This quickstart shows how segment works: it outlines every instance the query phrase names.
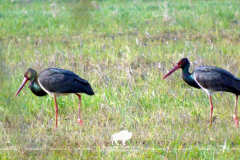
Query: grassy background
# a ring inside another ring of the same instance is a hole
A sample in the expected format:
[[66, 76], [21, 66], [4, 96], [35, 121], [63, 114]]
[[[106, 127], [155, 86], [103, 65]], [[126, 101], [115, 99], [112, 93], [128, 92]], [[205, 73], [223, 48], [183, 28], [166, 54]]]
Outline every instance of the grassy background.
[[[212, 127], [209, 127], [210, 114], [209, 101], [206, 93], [188, 86], [182, 81], [180, 70], [163, 81], [161, 79], [175, 64], [181, 57], [188, 57], [191, 62], [191, 70], [202, 65], [218, 66], [227, 70], [239, 77], [240, 59], [240, 15], [239, 10], [240, 2], [236, 0], [191, 1], [187, 0], [181, 1], [148, 1], [142, 0], [128, 1], [104, 0], [94, 1], [73, 1], [57, 0], [51, 1], [29, 0], [0, 0], [0, 113], [1, 148], [0, 154], [3, 159], [44, 158], [74, 158], [119, 159], [152, 159], [156, 158], [167, 159], [177, 158], [182, 159], [188, 158], [215, 159], [236, 159], [240, 157], [239, 151], [240, 147], [239, 129], [235, 127], [233, 118], [235, 95], [228, 93], [221, 95], [217, 93], [213, 97], [214, 111], [214, 121]], [[95, 92], [94, 96], [82, 95], [82, 118], [85, 126], [79, 126], [77, 122], [78, 98], [74, 95], [58, 98], [59, 112], [59, 123], [56, 135], [53, 134], [55, 117], [54, 102], [52, 97], [36, 97], [26, 86], [15, 99], [14, 96], [23, 79], [22, 75], [30, 66], [38, 71], [51, 67], [57, 67], [71, 70], [90, 82]], [[133, 136], [126, 146], [112, 146], [110, 140], [111, 135], [124, 129], [133, 132]]]

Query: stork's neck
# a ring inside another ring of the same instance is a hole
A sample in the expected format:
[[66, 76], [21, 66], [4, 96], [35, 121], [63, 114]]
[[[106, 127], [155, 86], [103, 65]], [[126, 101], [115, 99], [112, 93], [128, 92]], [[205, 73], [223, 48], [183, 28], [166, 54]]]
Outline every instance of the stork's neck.
[[191, 86], [197, 88], [201, 88], [197, 83], [194, 78], [192, 74], [191, 75], [189, 71], [190, 63], [187, 63], [182, 69], [182, 77], [185, 82]]
[[190, 63], [187, 63], [182, 69], [182, 75], [184, 80], [185, 80], [189, 78], [193, 78], [189, 72]]
[[33, 93], [37, 96], [44, 96], [48, 94], [42, 89], [38, 83], [36, 76], [34, 79], [30, 81], [29, 86], [30, 90], [31, 88], [32, 93]]

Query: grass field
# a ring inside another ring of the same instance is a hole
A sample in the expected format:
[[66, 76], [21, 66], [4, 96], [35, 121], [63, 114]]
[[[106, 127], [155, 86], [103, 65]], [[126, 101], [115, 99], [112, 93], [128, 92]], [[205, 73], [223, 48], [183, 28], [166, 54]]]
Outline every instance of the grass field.
[[[0, 132], [0, 159], [44, 159], [48, 158], [77, 159], [192, 159], [239, 159], [240, 142], [239, 129], [235, 127], [233, 118], [234, 112], [235, 95], [227, 93], [213, 95], [214, 115], [213, 125], [209, 127], [210, 117], [210, 106], [207, 94], [201, 90], [192, 88], [183, 82], [180, 69], [165, 80], [161, 78], [183, 57], [188, 57], [191, 62], [190, 70], [203, 65], [209, 65], [224, 68], [240, 78], [240, 2], [236, 0], [216, 0], [208, 1], [186, 0], [152, 1], [140, 0], [130, 1], [124, 0], [120, 1], [112, 0], [86, 1], [55, 0], [51, 1], [31, 0], [0, 0]], [[51, 67], [63, 68], [73, 71], [83, 78], [89, 81], [95, 93], [93, 96], [82, 95], [82, 117], [84, 125], [80, 127], [77, 122], [78, 100], [77, 96], [73, 95], [58, 98], [59, 112], [58, 130], [54, 135], [54, 126], [55, 116], [54, 101], [51, 96], [38, 97], [31, 93], [29, 88], [25, 87], [15, 99], [14, 96], [23, 79], [22, 75], [30, 66], [38, 71]], [[111, 135], [125, 129], [133, 133], [132, 139], [124, 146], [112, 145], [110, 141]]]

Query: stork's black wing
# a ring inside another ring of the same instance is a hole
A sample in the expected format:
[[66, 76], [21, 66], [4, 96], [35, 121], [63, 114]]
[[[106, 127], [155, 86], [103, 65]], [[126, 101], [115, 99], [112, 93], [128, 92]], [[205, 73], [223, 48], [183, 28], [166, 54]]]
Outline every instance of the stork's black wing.
[[216, 91], [223, 91], [235, 93], [235, 94], [240, 95], [240, 79], [236, 77], [229, 72], [223, 69], [217, 67], [207, 66], [201, 66], [203, 67], [198, 67], [198, 68], [194, 70], [193, 75], [195, 79], [203, 88], [210, 89]]
[[46, 90], [50, 92], [61, 93], [85, 93], [89, 95], [93, 95], [94, 93], [88, 81], [84, 80], [74, 73], [68, 70], [61, 69], [55, 68], [48, 68], [40, 73], [38, 77], [38, 80], [39, 82]]

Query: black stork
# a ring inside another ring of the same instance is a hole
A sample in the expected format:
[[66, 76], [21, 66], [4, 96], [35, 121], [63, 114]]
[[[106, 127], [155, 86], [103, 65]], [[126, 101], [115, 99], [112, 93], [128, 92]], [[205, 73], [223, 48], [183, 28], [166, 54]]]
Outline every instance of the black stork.
[[170, 75], [175, 71], [180, 68], [182, 68], [182, 77], [185, 82], [191, 86], [197, 88], [201, 88], [208, 94], [210, 102], [210, 107], [211, 111], [210, 116], [210, 125], [212, 125], [212, 119], [213, 107], [211, 95], [216, 92], [230, 92], [235, 94], [236, 96], [235, 109], [235, 113], [234, 117], [237, 128], [239, 124], [237, 116], [237, 107], [238, 95], [240, 95], [240, 79], [236, 77], [229, 72], [223, 69], [217, 67], [209, 66], [202, 66], [197, 68], [191, 73], [189, 73], [190, 61], [186, 58], [182, 58], [172, 70], [166, 75], [161, 79], [164, 79]]
[[34, 69], [30, 68], [29, 68], [24, 75], [24, 79], [15, 96], [16, 97], [27, 82], [28, 81], [30, 81], [29, 86], [32, 92], [33, 93], [37, 96], [44, 96], [48, 94], [53, 96], [54, 97], [55, 107], [55, 131], [57, 127], [57, 125], [58, 105], [57, 104], [56, 97], [67, 95], [71, 93], [73, 93], [77, 95], [79, 99], [79, 109], [78, 122], [81, 126], [82, 125], [82, 121], [80, 117], [81, 109], [81, 95], [77, 93], [84, 93], [90, 95], [94, 95], [94, 93], [88, 81], [84, 80], [74, 73], [68, 70], [55, 68], [49, 68], [43, 71], [37, 75], [37, 73]]

